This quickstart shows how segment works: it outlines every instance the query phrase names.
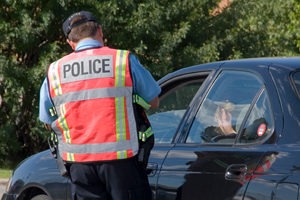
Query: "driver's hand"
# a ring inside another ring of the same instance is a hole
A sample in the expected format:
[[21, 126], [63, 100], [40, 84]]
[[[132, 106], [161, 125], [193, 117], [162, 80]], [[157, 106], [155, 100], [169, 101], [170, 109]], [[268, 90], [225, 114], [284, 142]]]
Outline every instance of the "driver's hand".
[[236, 133], [232, 126], [232, 117], [231, 113], [227, 111], [223, 108], [221, 108], [217, 118], [218, 124], [221, 130], [225, 135], [229, 134]]

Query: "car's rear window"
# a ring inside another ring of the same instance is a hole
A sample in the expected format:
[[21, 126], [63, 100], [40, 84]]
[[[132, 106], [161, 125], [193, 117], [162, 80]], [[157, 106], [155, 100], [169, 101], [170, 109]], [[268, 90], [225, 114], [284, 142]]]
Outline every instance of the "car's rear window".
[[294, 84], [296, 88], [298, 96], [300, 97], [300, 71], [295, 73], [294, 73], [292, 77], [293, 79]]

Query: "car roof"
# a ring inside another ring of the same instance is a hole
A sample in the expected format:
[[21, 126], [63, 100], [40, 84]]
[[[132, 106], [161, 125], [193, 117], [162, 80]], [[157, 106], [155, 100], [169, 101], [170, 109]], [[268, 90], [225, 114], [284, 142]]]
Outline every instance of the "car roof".
[[247, 67], [246, 64], [248, 65], [255, 66], [263, 66], [276, 65], [276, 67], [284, 68], [288, 69], [292, 71], [299, 69], [300, 71], [300, 56], [298, 57], [265, 57], [253, 58], [249, 58], [230, 60], [226, 60], [207, 63], [185, 67], [175, 71], [168, 74], [157, 82], [161, 83], [167, 80], [172, 77], [175, 77], [182, 74], [191, 73], [195, 73], [199, 71], [199, 70], [203, 71], [207, 70], [208, 71], [214, 70], [218, 68], [222, 65], [234, 65], [234, 67], [237, 67], [242, 68]]

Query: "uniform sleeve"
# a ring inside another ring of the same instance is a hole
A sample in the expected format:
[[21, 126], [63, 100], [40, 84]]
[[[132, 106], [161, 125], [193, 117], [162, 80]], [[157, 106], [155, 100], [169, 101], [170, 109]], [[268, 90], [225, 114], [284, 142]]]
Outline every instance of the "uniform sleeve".
[[45, 78], [40, 89], [40, 93], [39, 108], [39, 120], [43, 122], [43, 123], [50, 124], [57, 118], [55, 117], [51, 117], [50, 112], [49, 114], [49, 109], [53, 107], [53, 105], [49, 95], [47, 79]]
[[130, 66], [133, 79], [133, 92], [141, 97], [146, 101], [149, 102], [159, 95], [161, 91], [161, 89], [151, 74], [145, 67], [141, 65], [138, 59], [132, 54], [130, 54]]

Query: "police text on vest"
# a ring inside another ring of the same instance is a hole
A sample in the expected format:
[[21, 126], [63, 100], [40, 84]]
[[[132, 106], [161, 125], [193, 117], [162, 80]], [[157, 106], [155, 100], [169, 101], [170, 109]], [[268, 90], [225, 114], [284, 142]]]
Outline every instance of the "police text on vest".
[[72, 82], [82, 80], [86, 80], [90, 79], [99, 78], [113, 77], [113, 65], [112, 60], [113, 60], [112, 56], [88, 56], [90, 57], [86, 57], [73, 60], [62, 64], [61, 70], [60, 71], [60, 75], [62, 83]]

